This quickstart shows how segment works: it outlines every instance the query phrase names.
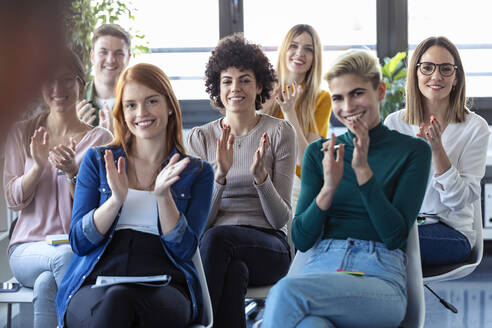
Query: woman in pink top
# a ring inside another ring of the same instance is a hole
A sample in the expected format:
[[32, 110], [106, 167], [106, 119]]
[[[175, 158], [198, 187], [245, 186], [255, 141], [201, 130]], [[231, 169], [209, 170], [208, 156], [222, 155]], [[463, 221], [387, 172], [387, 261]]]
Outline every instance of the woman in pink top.
[[54, 302], [58, 286], [61, 282], [72, 253], [69, 244], [55, 245], [48, 245], [45, 241], [46, 236], [56, 234], [67, 234], [70, 226], [73, 193], [79, 166], [85, 151], [90, 147], [107, 143], [113, 139], [108, 129], [94, 128], [81, 122], [77, 117], [76, 104], [85, 85], [84, 70], [79, 58], [72, 52], [67, 49], [58, 68], [42, 87], [43, 98], [50, 110], [31, 119], [17, 123], [12, 127], [5, 146], [4, 187], [7, 204], [10, 210], [21, 211], [9, 245], [9, 264], [14, 275], [22, 285], [34, 288], [34, 327], [55, 327], [57, 323]]

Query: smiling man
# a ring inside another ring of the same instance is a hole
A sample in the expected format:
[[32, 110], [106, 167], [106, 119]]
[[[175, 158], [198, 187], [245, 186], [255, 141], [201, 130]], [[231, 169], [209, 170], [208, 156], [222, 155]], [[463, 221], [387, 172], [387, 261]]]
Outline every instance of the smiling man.
[[130, 54], [130, 35], [120, 26], [116, 24], [103, 24], [95, 30], [92, 40], [91, 60], [94, 70], [94, 79], [87, 84], [85, 91], [85, 99], [80, 102], [77, 109], [79, 117], [82, 121], [95, 126], [100, 124], [112, 131], [111, 113], [115, 100], [114, 90], [120, 73], [126, 68], [129, 62]]

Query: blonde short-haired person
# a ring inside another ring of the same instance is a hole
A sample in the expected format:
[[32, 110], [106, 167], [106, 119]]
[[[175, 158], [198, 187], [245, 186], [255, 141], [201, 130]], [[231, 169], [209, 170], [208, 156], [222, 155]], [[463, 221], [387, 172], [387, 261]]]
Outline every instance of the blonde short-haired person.
[[476, 233], [473, 228], [474, 214], [474, 201], [480, 198], [480, 181], [485, 173], [487, 150], [490, 131], [487, 123], [483, 118], [472, 112], [466, 106], [465, 83], [465, 75], [458, 51], [454, 44], [445, 37], [429, 37], [420, 43], [414, 51], [409, 65], [407, 82], [406, 109], [393, 113], [386, 118], [385, 125], [400, 132], [425, 139], [432, 149], [432, 164], [424, 200], [419, 215], [422, 223], [419, 227], [419, 235], [422, 264], [426, 266], [452, 264], [464, 261], [468, 258], [476, 241]]
[[416, 218], [423, 198], [430, 165], [430, 147], [422, 140], [392, 131], [382, 125], [379, 113], [380, 102], [385, 96], [386, 86], [381, 80], [381, 71], [378, 59], [365, 50], [351, 50], [339, 57], [326, 75], [332, 99], [334, 115], [349, 129], [344, 135], [316, 141], [308, 146], [304, 155], [300, 194], [292, 228], [292, 235], [296, 248], [304, 252], [313, 247], [312, 256], [299, 274], [283, 278], [271, 289], [266, 302], [265, 315], [262, 327], [278, 327], [279, 321], [283, 327], [397, 327], [406, 313], [406, 243], [409, 232]]

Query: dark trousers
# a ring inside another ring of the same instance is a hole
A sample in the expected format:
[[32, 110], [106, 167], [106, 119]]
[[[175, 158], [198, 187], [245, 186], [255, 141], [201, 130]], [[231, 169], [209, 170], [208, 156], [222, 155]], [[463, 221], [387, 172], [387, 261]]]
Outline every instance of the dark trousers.
[[84, 286], [77, 291], [70, 302], [66, 314], [66, 324], [67, 328], [88, 327], [92, 328], [123, 327], [187, 327], [191, 320], [191, 301], [177, 289], [169, 285], [161, 287], [150, 287], [133, 284], [121, 284], [107, 287], [93, 288], [89, 285]]
[[274, 284], [287, 273], [290, 263], [290, 252], [286, 235], [282, 232], [273, 230], [256, 228], [245, 226], [229, 226], [216, 226], [206, 231], [201, 240], [200, 251], [210, 293], [214, 315], [214, 328], [238, 328], [245, 327], [244, 299], [248, 286], [257, 286]]
[[468, 239], [460, 232], [442, 223], [422, 225], [418, 226], [422, 266], [432, 266], [452, 264], [463, 262], [467, 260], [471, 253], [471, 248]]

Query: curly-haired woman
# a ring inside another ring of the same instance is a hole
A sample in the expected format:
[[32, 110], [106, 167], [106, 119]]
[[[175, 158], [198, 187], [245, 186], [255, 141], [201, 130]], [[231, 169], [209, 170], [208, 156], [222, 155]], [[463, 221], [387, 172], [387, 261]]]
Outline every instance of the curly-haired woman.
[[210, 162], [215, 167], [215, 178], [211, 209], [205, 233], [201, 241], [200, 248], [212, 300], [215, 327], [245, 327], [244, 298], [248, 285], [265, 285], [274, 283], [287, 273], [290, 262], [290, 254], [286, 233], [286, 224], [291, 216], [291, 206], [290, 202], [294, 173], [297, 142], [294, 129], [288, 122], [261, 113], [257, 111], [270, 95], [275, 78], [271, 65], [259, 46], [249, 43], [238, 33], [220, 41], [210, 57], [206, 71], [206, 87], [214, 106], [224, 113], [224, 117], [200, 127], [195, 128], [189, 133], [188, 142], [192, 153]]

